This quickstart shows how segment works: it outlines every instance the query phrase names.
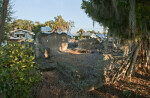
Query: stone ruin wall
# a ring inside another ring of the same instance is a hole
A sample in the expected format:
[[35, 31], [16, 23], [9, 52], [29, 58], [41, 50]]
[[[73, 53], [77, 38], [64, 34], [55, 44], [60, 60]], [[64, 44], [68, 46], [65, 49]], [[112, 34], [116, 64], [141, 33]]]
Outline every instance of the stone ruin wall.
[[99, 49], [103, 48], [103, 46], [98, 39], [82, 39], [84, 40], [79, 40], [78, 44], [78, 48], [91, 50], [92, 49]]
[[63, 51], [67, 50], [68, 46], [68, 35], [64, 33], [60, 34], [56, 33], [52, 33], [48, 35], [46, 34], [39, 33], [37, 36], [36, 41], [36, 55], [37, 59], [39, 57], [43, 57], [45, 55], [47, 57], [56, 55], [60, 52], [58, 51]]

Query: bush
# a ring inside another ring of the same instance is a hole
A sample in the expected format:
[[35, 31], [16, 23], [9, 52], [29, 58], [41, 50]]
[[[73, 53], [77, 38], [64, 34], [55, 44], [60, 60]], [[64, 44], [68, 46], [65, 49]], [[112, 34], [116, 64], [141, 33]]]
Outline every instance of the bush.
[[35, 56], [33, 55], [33, 51], [32, 48], [29, 48], [29, 45], [23, 46], [25, 45], [15, 44], [8, 44], [8, 45], [2, 48], [0, 46], [0, 95], [5, 95], [2, 97], [9, 98], [29, 98], [31, 92], [33, 87], [33, 84], [38, 83], [38, 82], [41, 78], [41, 74], [40, 71], [36, 70], [38, 69], [38, 66], [33, 62], [35, 58]]

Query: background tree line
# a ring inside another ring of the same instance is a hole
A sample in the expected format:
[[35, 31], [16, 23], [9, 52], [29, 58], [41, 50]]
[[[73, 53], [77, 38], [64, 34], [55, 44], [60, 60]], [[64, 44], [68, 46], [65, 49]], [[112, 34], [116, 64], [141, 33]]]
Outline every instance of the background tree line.
[[11, 23], [12, 24], [12, 28], [15, 29], [22, 29], [32, 31], [36, 33], [40, 32], [41, 28], [41, 27], [46, 26], [51, 27], [53, 33], [54, 32], [62, 31], [66, 31], [70, 32], [71, 28], [74, 27], [74, 23], [75, 22], [71, 21], [68, 22], [63, 19], [61, 15], [60, 16], [54, 17], [54, 20], [46, 21], [45, 23], [41, 23], [38, 21], [35, 22], [31, 20], [27, 20], [19, 19], [16, 20]]
[[54, 17], [54, 20], [46, 21], [45, 23], [41, 23], [38, 21], [35, 22], [31, 20], [21, 19], [16, 19], [11, 15], [15, 12], [12, 11], [12, 6], [13, 6], [11, 2], [8, 1], [10, 0], [0, 0], [0, 44], [3, 40], [7, 39], [7, 34], [11, 31], [16, 29], [20, 29], [27, 30], [35, 32], [35, 34], [36, 34], [41, 31], [41, 27], [47, 26], [51, 27], [52, 31], [52, 32], [65, 31], [70, 32], [72, 28], [73, 26], [74, 28], [74, 21], [65, 21], [61, 15], [60, 15], [56, 17]]

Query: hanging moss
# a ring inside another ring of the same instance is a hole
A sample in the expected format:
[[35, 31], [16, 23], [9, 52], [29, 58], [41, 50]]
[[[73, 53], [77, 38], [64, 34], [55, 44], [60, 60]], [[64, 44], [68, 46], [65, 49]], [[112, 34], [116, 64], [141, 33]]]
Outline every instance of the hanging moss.
[[[150, 58], [150, 54], [149, 54], [148, 50], [150, 50], [150, 6], [150, 0], [83, 0], [81, 8], [85, 11], [85, 13], [95, 21], [96, 21], [103, 26], [108, 28], [108, 35], [110, 35], [115, 39], [125, 46], [127, 46], [126, 50], [130, 50], [128, 51], [129, 61], [128, 66], [122, 67], [126, 69], [124, 72], [132, 74], [134, 72], [135, 68], [135, 63], [140, 53], [140, 50], [144, 52], [145, 53], [144, 59], [147, 59], [145, 63], [143, 64], [148, 64], [150, 61], [148, 58]], [[122, 72], [119, 72], [120, 74], [117, 74], [116, 77], [120, 76], [121, 73], [123, 72], [123, 69], [120, 69]], [[138, 62], [141, 63], [143, 62]]]

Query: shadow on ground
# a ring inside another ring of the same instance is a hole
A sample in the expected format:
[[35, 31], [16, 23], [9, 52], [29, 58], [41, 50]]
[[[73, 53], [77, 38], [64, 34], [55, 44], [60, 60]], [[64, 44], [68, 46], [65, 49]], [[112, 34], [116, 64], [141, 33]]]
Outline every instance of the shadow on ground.
[[149, 77], [150, 75], [142, 75], [138, 73], [136, 73], [135, 78], [134, 76], [130, 82], [129, 83], [129, 79], [126, 77], [125, 79], [115, 83], [116, 84], [106, 84], [102, 87], [91, 92], [90, 91], [90, 95], [94, 97], [95, 98], [102, 98], [97, 96], [99, 95], [104, 96], [106, 97], [104, 98], [113, 98], [111, 97], [116, 98], [150, 98], [150, 80], [149, 82], [150, 78]]

